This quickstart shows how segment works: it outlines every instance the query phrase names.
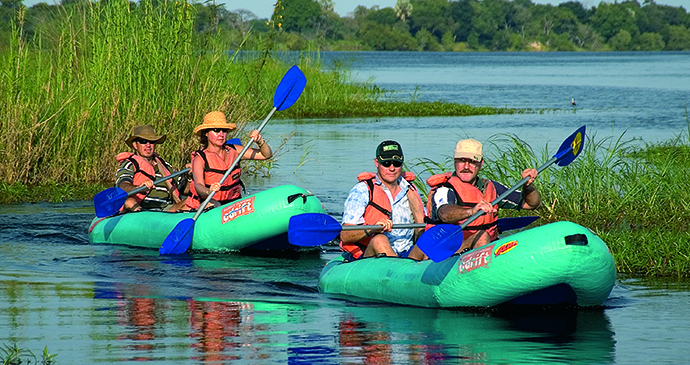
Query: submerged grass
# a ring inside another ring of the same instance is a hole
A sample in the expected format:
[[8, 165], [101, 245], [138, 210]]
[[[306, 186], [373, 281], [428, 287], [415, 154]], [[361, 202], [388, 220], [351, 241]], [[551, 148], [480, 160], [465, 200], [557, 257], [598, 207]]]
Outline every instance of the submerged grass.
[[[561, 168], [554, 166], [542, 172], [535, 183], [542, 196], [542, 205], [535, 213], [542, 218], [536, 223], [544, 224], [562, 220], [571, 221], [591, 229], [606, 242], [614, 257], [619, 272], [624, 273], [663, 276], [690, 277], [690, 192], [687, 188], [687, 162], [690, 158], [690, 145], [687, 139], [679, 137], [667, 142], [641, 146], [633, 139], [624, 140], [624, 134], [617, 139], [588, 137], [585, 148], [579, 157], [569, 165]], [[501, 134], [493, 137], [487, 142], [485, 150], [495, 152], [488, 155], [481, 175], [502, 182], [509, 186], [520, 180], [520, 172], [526, 167], [537, 167], [549, 159], [554, 152], [548, 153], [547, 149], [537, 152], [516, 136]], [[420, 174], [436, 173], [453, 169], [452, 158], [439, 163], [428, 160], [413, 160], [412, 169]], [[426, 194], [427, 188], [417, 183]]]
[[[198, 33], [195, 28], [196, 8], [186, 1], [144, 0], [135, 3], [125, 0], [64, 2], [57, 17], [33, 25], [31, 40], [26, 37], [25, 6], [17, 7], [13, 15], [9, 46], [0, 50], [0, 173], [3, 177], [2, 190], [11, 194], [1, 197], [3, 203], [33, 199], [42, 195], [22, 192], [21, 185], [27, 189], [76, 186], [112, 183], [115, 175], [117, 153], [129, 149], [123, 143], [132, 127], [139, 124], [152, 124], [159, 133], [167, 134], [168, 138], [158, 151], [177, 168], [189, 162], [190, 152], [200, 147], [191, 130], [201, 122], [204, 114], [212, 110], [223, 110], [230, 120], [238, 124], [235, 137], [246, 139], [247, 134], [271, 109], [275, 87], [289, 66], [278, 61], [271, 51], [271, 35], [266, 40], [266, 49], [256, 59], [240, 60], [237, 56], [242, 47], [228, 54], [229, 44], [215, 29]], [[309, 81], [301, 99], [291, 108], [278, 113], [277, 117], [306, 117], [426, 115], [474, 115], [518, 112], [511, 109], [478, 108], [448, 103], [391, 102], [383, 100], [385, 92], [370, 83], [354, 83], [348, 72], [342, 69], [325, 71], [318, 57], [305, 52], [297, 62]], [[272, 168], [272, 159], [255, 168], [264, 174]], [[77, 188], [68, 194], [57, 192], [50, 199], [80, 194]]]

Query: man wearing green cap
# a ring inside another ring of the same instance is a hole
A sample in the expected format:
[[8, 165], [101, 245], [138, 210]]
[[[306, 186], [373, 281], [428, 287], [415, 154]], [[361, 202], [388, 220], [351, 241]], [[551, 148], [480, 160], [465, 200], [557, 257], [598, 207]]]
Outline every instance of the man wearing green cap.
[[154, 181], [171, 174], [172, 167], [155, 152], [156, 145], [165, 142], [166, 135], [157, 135], [151, 125], [140, 125], [133, 128], [130, 136], [125, 142], [129, 147], [133, 148], [135, 152], [125, 152], [118, 154], [117, 159], [120, 164], [116, 176], [116, 186], [128, 192], [142, 186], [148, 187], [145, 192], [128, 197], [123, 206], [123, 211], [160, 210], [174, 212], [184, 206], [184, 200], [180, 199], [179, 193], [175, 181], [170, 180], [154, 185]]
[[419, 260], [427, 258], [414, 244], [417, 237], [422, 233], [424, 229], [392, 229], [393, 224], [414, 223], [424, 223], [423, 204], [415, 186], [411, 182], [416, 177], [410, 172], [403, 173], [402, 168], [404, 157], [400, 144], [394, 141], [388, 140], [383, 142], [377, 147], [375, 161], [376, 173], [364, 172], [358, 175], [359, 182], [351, 190], [345, 204], [342, 225], [381, 225], [381, 230], [352, 230], [342, 231], [340, 235], [341, 241], [340, 245], [343, 250], [350, 253], [353, 259], [380, 255], [408, 257]]
[[533, 210], [540, 206], [541, 202], [540, 195], [533, 184], [537, 176], [536, 169], [525, 169], [522, 173], [522, 178], [530, 176], [522, 191], [517, 191], [509, 195], [495, 206], [490, 203], [510, 188], [492, 180], [479, 178], [478, 174], [483, 166], [482, 144], [474, 139], [466, 139], [458, 142], [454, 154], [454, 161], [455, 171], [442, 174], [434, 175], [427, 179], [427, 183], [431, 188], [427, 205], [428, 213], [432, 224], [446, 223], [451, 224], [461, 224], [468, 218], [480, 210], [486, 212], [467, 226], [463, 232], [463, 243], [458, 252], [487, 244], [494, 240], [498, 239], [497, 212], [499, 208], [508, 209], [520, 209]]

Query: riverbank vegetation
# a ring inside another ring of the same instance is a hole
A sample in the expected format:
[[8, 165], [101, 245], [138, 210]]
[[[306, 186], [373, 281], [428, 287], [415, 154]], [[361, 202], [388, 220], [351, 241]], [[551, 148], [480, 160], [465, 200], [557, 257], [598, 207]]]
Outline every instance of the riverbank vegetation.
[[[643, 275], [690, 277], [690, 192], [687, 188], [687, 162], [690, 158], [690, 140], [686, 135], [665, 142], [640, 146], [638, 142], [622, 135], [617, 139], [587, 137], [585, 148], [579, 157], [566, 167], [552, 166], [541, 173], [535, 183], [542, 196], [542, 205], [537, 211], [523, 212], [526, 216], [535, 213], [540, 216], [537, 225], [565, 220], [577, 223], [592, 230], [606, 242], [615, 259], [618, 272]], [[554, 146], [549, 150], [535, 151], [515, 135], [496, 135], [486, 143], [487, 160], [480, 175], [505, 183], [508, 187], [520, 180], [520, 176], [515, 174], [528, 167], [536, 167], [544, 163], [555, 153]], [[443, 171], [453, 171], [452, 158], [445, 161], [416, 160], [411, 164], [412, 170], [425, 176]], [[501, 216], [510, 215], [513, 211], [501, 210]], [[424, 181], [416, 181], [416, 185], [425, 189]]]
[[48, 350], [47, 345], [44, 349], [40, 360], [31, 350], [17, 347], [17, 344], [9, 345], [5, 344], [0, 347], [0, 363], [4, 365], [16, 365], [25, 364], [29, 365], [34, 364], [51, 365], [56, 363], [56, 356], [59, 354], [51, 354]]
[[[0, 175], [4, 177], [0, 187], [0, 203], [45, 199], [55, 201], [63, 198], [92, 197], [94, 189], [79, 188], [85, 186], [101, 187], [112, 182], [115, 175], [117, 153], [129, 149], [124, 143], [132, 127], [139, 124], [152, 124], [157, 131], [169, 136], [157, 151], [176, 167], [184, 166], [189, 160], [190, 152], [200, 146], [192, 131], [201, 121], [204, 114], [212, 110], [223, 110], [238, 126], [236, 136], [246, 140], [247, 132], [272, 109], [273, 92], [290, 65], [282, 62], [271, 51], [280, 26], [271, 22], [273, 31], [266, 33], [262, 50], [257, 56], [240, 60], [238, 56], [244, 44], [233, 45], [218, 26], [200, 29], [198, 6], [182, 1], [139, 1], [114, 0], [106, 2], [75, 1], [54, 7], [42, 4], [51, 11], [35, 13], [17, 3], [2, 2], [6, 14], [6, 4], [18, 4], [1, 24], [11, 29], [2, 33], [3, 44], [0, 48]], [[519, 112], [512, 109], [475, 107], [447, 103], [397, 102], [386, 97], [387, 92], [369, 83], [354, 83], [345, 68], [324, 69], [317, 57], [302, 55], [295, 61], [308, 78], [308, 85], [301, 98], [293, 107], [277, 113], [276, 117], [289, 118], [310, 116], [465, 115]]]
[[[231, 45], [230, 50], [239, 48], [261, 50], [270, 42], [275, 50], [308, 50], [465, 51], [667, 51], [690, 50], [690, 17], [685, 8], [657, 4], [652, 0], [639, 1], [603, 2], [589, 8], [577, 1], [564, 2], [557, 6], [536, 4], [529, 0], [397, 0], [395, 7], [359, 6], [342, 18], [333, 11], [336, 0], [276, 0], [273, 16], [269, 19], [261, 19], [249, 11], [242, 9], [230, 11], [222, 4], [203, 2], [191, 4], [194, 10], [187, 15], [194, 19], [194, 32], [204, 32], [215, 28]], [[68, 0], [59, 5], [37, 4], [26, 10], [26, 33], [31, 36], [35, 30], [51, 25], [70, 6], [95, 5], [88, 0]], [[0, 10], [0, 48], [8, 38], [11, 13], [21, 6], [23, 0], [4, 0]]]

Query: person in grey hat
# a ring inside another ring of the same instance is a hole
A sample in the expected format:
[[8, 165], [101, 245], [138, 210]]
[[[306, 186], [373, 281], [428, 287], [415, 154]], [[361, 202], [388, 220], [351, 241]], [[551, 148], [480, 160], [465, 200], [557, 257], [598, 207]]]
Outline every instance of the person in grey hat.
[[116, 175], [116, 186], [128, 192], [145, 185], [147, 190], [141, 193], [128, 197], [125, 202], [122, 211], [129, 212], [144, 210], [154, 210], [175, 212], [184, 206], [184, 200], [180, 198], [179, 192], [177, 188], [179, 181], [170, 179], [156, 185], [152, 184], [154, 181], [171, 174], [173, 168], [155, 152], [156, 145], [163, 143], [166, 139], [166, 135], [158, 135], [151, 125], [140, 125], [134, 127], [130, 135], [125, 141], [126, 145], [132, 148], [134, 152], [125, 152], [118, 154], [117, 158], [119, 165]]
[[454, 154], [454, 163], [455, 171], [431, 176], [427, 180], [427, 184], [431, 187], [427, 204], [427, 208], [430, 223], [435, 224], [445, 223], [458, 225], [477, 212], [481, 210], [486, 213], [469, 224], [463, 232], [463, 242], [458, 252], [460, 252], [487, 244], [494, 240], [498, 239], [497, 214], [499, 208], [508, 209], [521, 209], [532, 210], [538, 208], [541, 204], [541, 198], [533, 183], [537, 176], [537, 170], [532, 168], [522, 171], [522, 178], [530, 176], [522, 191], [513, 192], [495, 206], [490, 203], [510, 188], [493, 180], [479, 178], [478, 174], [484, 164], [482, 144], [474, 139], [466, 139], [458, 142]]
[[393, 224], [414, 223], [424, 223], [423, 203], [415, 186], [411, 183], [415, 177], [412, 172], [403, 172], [404, 157], [400, 144], [394, 141], [388, 140], [383, 142], [377, 147], [375, 160], [376, 172], [365, 172], [358, 175], [359, 182], [351, 190], [345, 204], [342, 225], [380, 225], [382, 229], [372, 230], [343, 230], [340, 235], [341, 241], [340, 245], [343, 250], [350, 253], [353, 259], [381, 255], [407, 257], [419, 260], [427, 259], [415, 244], [416, 239], [424, 229], [392, 229]]

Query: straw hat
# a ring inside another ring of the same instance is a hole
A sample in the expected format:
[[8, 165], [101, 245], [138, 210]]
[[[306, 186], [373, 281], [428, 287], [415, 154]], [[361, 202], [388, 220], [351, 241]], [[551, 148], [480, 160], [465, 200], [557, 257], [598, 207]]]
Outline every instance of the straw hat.
[[165, 135], [160, 136], [156, 134], [152, 126], [153, 125], [141, 125], [133, 127], [130, 137], [124, 142], [130, 147], [133, 148], [133, 141], [138, 138], [146, 139], [156, 144], [160, 144], [164, 142], [167, 136]]
[[227, 123], [225, 115], [219, 111], [212, 111], [204, 116], [203, 123], [195, 128], [194, 131], [195, 134], [200, 136], [202, 131], [207, 129], [220, 128], [225, 129], [232, 130], [236, 128], [236, 123]]

